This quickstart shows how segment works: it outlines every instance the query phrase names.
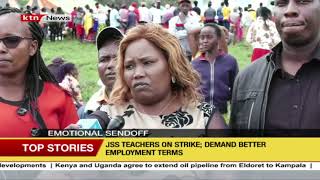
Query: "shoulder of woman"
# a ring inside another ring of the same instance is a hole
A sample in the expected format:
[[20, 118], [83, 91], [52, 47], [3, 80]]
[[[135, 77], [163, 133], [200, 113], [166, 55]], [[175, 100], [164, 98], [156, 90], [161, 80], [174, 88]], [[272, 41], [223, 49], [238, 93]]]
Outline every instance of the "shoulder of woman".
[[128, 103], [123, 103], [125, 104], [110, 104], [102, 105], [100, 109], [101, 111], [105, 111], [108, 115], [112, 117], [113, 115], [117, 115], [122, 114], [127, 111], [134, 108], [133, 107], [132, 105]]
[[60, 86], [51, 82], [46, 82], [44, 83], [44, 87], [43, 91], [46, 93], [49, 93], [51, 97], [52, 96], [54, 97], [58, 95], [66, 96], [70, 96], [68, 91], [64, 89]]

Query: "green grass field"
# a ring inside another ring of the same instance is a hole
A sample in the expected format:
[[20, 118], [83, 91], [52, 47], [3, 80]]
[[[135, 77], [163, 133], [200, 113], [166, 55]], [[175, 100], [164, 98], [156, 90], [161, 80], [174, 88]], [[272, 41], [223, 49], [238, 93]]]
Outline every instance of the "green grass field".
[[[75, 63], [79, 71], [80, 75], [80, 83], [83, 97], [86, 102], [94, 92], [99, 88], [97, 84], [98, 79], [97, 66], [97, 50], [94, 44], [85, 43], [81, 43], [76, 40], [64, 40], [62, 41], [50, 42], [46, 41], [41, 49], [42, 55], [46, 63], [49, 64], [53, 58], [58, 57], [62, 57], [69, 62]], [[234, 46], [232, 45], [229, 46], [229, 53], [235, 57], [238, 61], [239, 66], [240, 70], [247, 66], [250, 62], [250, 58], [252, 50], [248, 44], [244, 43], [240, 43]]]

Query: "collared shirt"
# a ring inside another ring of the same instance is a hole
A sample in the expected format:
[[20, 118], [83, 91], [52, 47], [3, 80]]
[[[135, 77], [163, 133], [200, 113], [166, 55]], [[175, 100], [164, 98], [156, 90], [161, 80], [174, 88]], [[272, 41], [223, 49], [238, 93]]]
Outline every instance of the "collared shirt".
[[311, 60], [303, 65], [298, 71], [295, 76], [289, 74], [283, 70], [280, 64], [281, 56], [281, 46], [276, 48], [275, 56], [273, 59], [276, 63], [276, 71], [273, 76], [270, 86], [267, 108], [265, 129], [320, 129], [320, 123], [319, 119], [320, 115], [320, 48], [316, 48]]
[[85, 112], [92, 112], [98, 110], [98, 108], [102, 105], [107, 104], [109, 100], [108, 96], [105, 91], [105, 87], [101, 87], [97, 92], [93, 94], [85, 106]]

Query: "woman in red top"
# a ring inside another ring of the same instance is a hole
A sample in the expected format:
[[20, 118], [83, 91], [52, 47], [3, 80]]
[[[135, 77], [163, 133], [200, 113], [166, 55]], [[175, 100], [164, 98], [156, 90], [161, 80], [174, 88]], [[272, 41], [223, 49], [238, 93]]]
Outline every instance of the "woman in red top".
[[20, 9], [10, 8], [5, 8], [0, 10], [0, 97], [0, 137], [30, 137], [32, 128], [47, 129], [63, 129], [71, 123], [76, 123], [78, 117], [73, 103], [71, 97], [58, 86], [56, 81], [49, 71], [46, 67], [40, 53], [40, 48], [43, 41], [44, 35], [38, 23], [34, 22], [22, 22], [21, 13]]

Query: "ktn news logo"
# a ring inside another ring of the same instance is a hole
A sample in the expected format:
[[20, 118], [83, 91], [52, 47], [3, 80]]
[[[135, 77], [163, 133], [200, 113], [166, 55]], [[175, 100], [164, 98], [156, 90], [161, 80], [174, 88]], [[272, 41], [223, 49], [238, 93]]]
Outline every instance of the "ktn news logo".
[[21, 14], [21, 21], [24, 22], [57, 22], [66, 22], [71, 21], [71, 16], [63, 14]]

